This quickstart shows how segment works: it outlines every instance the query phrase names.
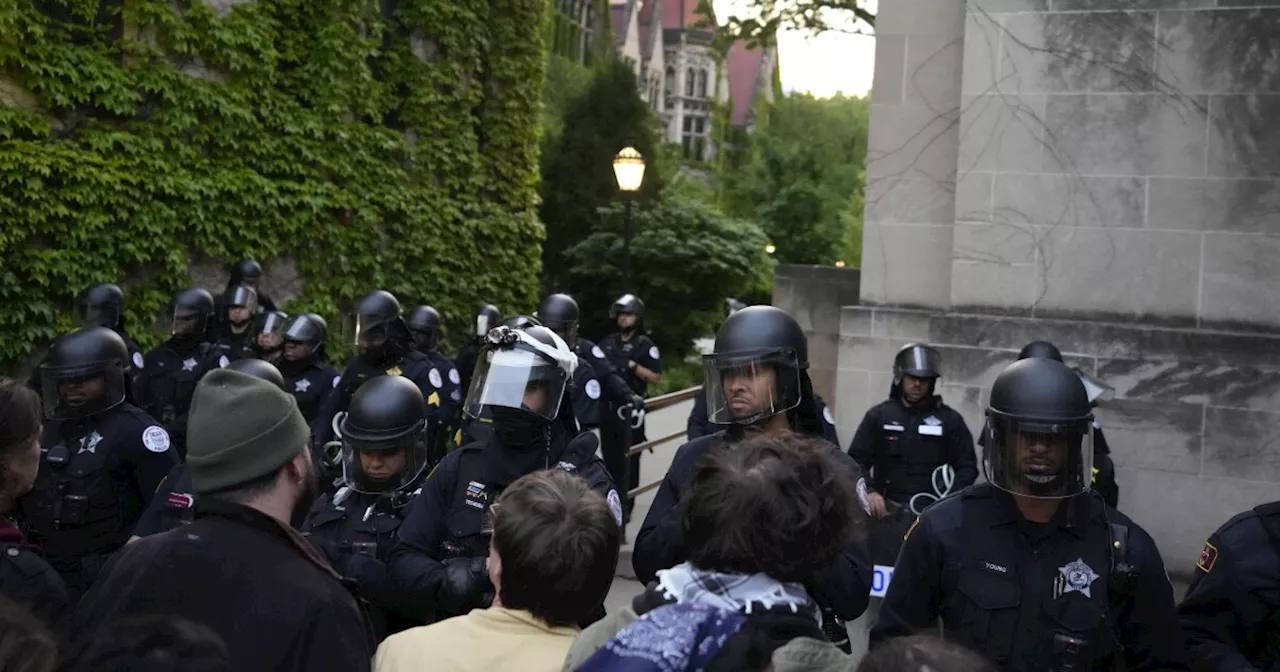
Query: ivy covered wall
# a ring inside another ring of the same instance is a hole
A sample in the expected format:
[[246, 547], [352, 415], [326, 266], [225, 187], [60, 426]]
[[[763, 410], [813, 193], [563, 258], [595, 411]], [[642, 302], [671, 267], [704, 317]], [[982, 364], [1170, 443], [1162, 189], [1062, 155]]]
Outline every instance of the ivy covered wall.
[[[406, 305], [427, 300], [443, 312], [455, 335], [463, 332], [477, 301], [493, 302], [508, 312], [533, 307], [544, 229], [536, 216], [538, 117], [545, 62], [545, 0], [230, 0], [0, 0], [0, 371], [12, 371], [70, 324], [69, 308], [78, 289], [98, 280], [117, 281], [126, 287], [131, 325], [151, 325], [174, 290], [191, 283], [189, 267], [247, 257], [290, 260], [302, 275], [302, 294], [286, 308], [336, 317], [341, 306], [376, 287], [393, 291]], [[159, 339], [151, 330], [132, 328], [146, 347]]]

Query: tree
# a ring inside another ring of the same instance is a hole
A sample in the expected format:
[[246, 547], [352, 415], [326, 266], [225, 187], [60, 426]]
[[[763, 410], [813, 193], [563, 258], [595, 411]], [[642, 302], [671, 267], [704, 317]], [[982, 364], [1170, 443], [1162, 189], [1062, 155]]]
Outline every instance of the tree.
[[[729, 40], [743, 39], [753, 46], [772, 43], [779, 30], [799, 30], [817, 34], [830, 30], [855, 34], [866, 34], [875, 27], [876, 15], [869, 9], [867, 0], [748, 0], [740, 6], [743, 12], [730, 15], [722, 25], [709, 20], [704, 25], [716, 28], [717, 32]], [[708, 0], [699, 3], [699, 13], [706, 17], [714, 16]]]
[[757, 127], [719, 176], [723, 202], [730, 216], [758, 221], [777, 248], [776, 257], [779, 263], [829, 264], [846, 255], [843, 245], [846, 228], [855, 221], [860, 225], [861, 213], [849, 212], [862, 200], [869, 108], [866, 99], [841, 96], [822, 100], [807, 94], [791, 94], [762, 107]]
[[636, 197], [642, 203], [654, 197], [660, 190], [656, 122], [652, 112], [639, 96], [634, 72], [621, 61], [611, 61], [597, 72], [585, 94], [571, 105], [566, 115], [560, 140], [543, 158], [541, 218], [547, 228], [547, 237], [542, 249], [544, 285], [550, 290], [570, 289], [568, 268], [563, 255], [565, 250], [587, 237], [600, 226], [600, 209], [617, 202], [620, 197], [611, 164], [618, 151], [632, 145], [644, 156], [648, 165], [644, 185]]
[[[633, 290], [646, 304], [646, 322], [666, 356], [683, 358], [690, 350], [693, 339], [709, 334], [723, 318], [723, 302], [726, 297], [742, 295], [760, 286], [766, 275], [771, 280], [771, 264], [764, 252], [766, 239], [762, 230], [752, 223], [730, 219], [704, 204], [691, 200], [682, 190], [671, 189], [661, 201], [635, 211], [635, 236], [631, 245], [634, 269]], [[566, 251], [575, 285], [581, 288], [576, 297], [584, 308], [585, 332], [599, 335], [616, 329], [598, 307], [609, 305], [616, 297], [606, 288], [615, 284], [622, 274], [623, 224], [622, 207], [609, 207], [603, 227]]]

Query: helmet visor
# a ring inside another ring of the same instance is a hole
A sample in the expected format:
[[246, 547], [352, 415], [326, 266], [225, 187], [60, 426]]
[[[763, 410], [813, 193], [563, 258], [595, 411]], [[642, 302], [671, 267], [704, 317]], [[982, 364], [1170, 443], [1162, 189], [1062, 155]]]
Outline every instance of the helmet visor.
[[377, 349], [387, 342], [389, 334], [389, 325], [391, 321], [387, 316], [367, 314], [354, 314], [348, 313], [343, 320], [343, 336], [347, 344], [365, 349]]
[[283, 335], [286, 342], [296, 342], [305, 343], [316, 346], [323, 342], [324, 338], [321, 329], [310, 319], [305, 315], [294, 318], [284, 331]]
[[65, 420], [86, 417], [113, 408], [125, 400], [125, 378], [124, 363], [112, 360], [104, 362], [91, 362], [72, 367], [54, 367], [43, 364], [40, 368], [43, 402], [46, 415], [48, 419]]
[[372, 494], [395, 491], [415, 483], [427, 465], [428, 447], [424, 421], [405, 434], [384, 440], [366, 440], [343, 437], [342, 464], [344, 479], [347, 485], [358, 492]]
[[256, 291], [250, 287], [242, 285], [237, 287], [229, 293], [227, 300], [227, 304], [229, 308], [246, 308], [252, 313], [256, 312], [258, 305], [258, 300]]
[[1043, 420], [1015, 418], [988, 409], [988, 423], [984, 461], [989, 481], [995, 486], [1016, 495], [1046, 499], [1059, 499], [1075, 496], [1089, 489], [1093, 475], [1093, 447], [1092, 416], [1071, 420]]
[[935, 378], [941, 376], [941, 356], [935, 349], [923, 346], [916, 346], [899, 353], [895, 360], [895, 377], [900, 379], [905, 375], [921, 378]]
[[120, 315], [119, 307], [112, 305], [88, 305], [80, 302], [77, 306], [77, 317], [81, 325], [85, 327], [98, 326], [114, 329], [118, 323]]
[[484, 406], [497, 406], [518, 409], [533, 413], [549, 420], [556, 418], [569, 378], [569, 372], [540, 355], [526, 350], [509, 348], [495, 349], [487, 347], [479, 357], [464, 409], [470, 417], [478, 418]]
[[703, 357], [704, 384], [709, 420], [717, 424], [750, 424], [796, 407], [800, 400], [800, 377], [796, 353], [790, 348], [709, 354]]
[[179, 304], [175, 307], [169, 316], [168, 332], [172, 335], [195, 335], [202, 336], [206, 334], [209, 315], [204, 309]]
[[285, 332], [288, 325], [288, 316], [281, 312], [268, 312], [255, 319], [254, 328], [254, 338], [260, 347], [268, 349], [276, 349], [283, 346]]
[[478, 337], [484, 337], [490, 330], [498, 325], [495, 321], [491, 320], [491, 316], [485, 313], [481, 313], [476, 316], [475, 323], [475, 335]]

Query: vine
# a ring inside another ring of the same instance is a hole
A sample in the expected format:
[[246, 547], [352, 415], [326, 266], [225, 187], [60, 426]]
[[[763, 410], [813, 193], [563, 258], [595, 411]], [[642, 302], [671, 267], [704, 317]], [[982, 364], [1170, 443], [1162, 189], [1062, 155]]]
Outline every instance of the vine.
[[[174, 291], [191, 283], [188, 267], [209, 260], [293, 258], [305, 279], [303, 295], [287, 307], [335, 316], [341, 306], [375, 288], [386, 288], [406, 302], [428, 301], [440, 309], [455, 334], [462, 333], [476, 302], [492, 302], [512, 312], [534, 302], [544, 229], [536, 216], [538, 117], [545, 58], [545, 0], [380, 0], [219, 0], [217, 8], [200, 0], [0, 0], [0, 231], [0, 368], [12, 370], [70, 325], [69, 309], [77, 290], [95, 281], [113, 280], [127, 287], [131, 324], [150, 324]], [[134, 330], [145, 348], [159, 339], [147, 330]]]

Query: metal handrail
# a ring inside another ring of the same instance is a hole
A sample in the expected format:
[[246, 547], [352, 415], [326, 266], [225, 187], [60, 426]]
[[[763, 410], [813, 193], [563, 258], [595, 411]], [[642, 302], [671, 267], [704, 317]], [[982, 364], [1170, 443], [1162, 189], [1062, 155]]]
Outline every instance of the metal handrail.
[[660, 396], [645, 400], [644, 404], [646, 413], [663, 409], [667, 407], [690, 399], [703, 389], [700, 385], [668, 393]]
[[[691, 399], [702, 390], [702, 386], [697, 386], [659, 396], [645, 401], [645, 409], [646, 413], [666, 408]], [[647, 441], [632, 447], [627, 454], [628, 458], [646, 451], [651, 451], [655, 447], [681, 439], [687, 435], [687, 430], [680, 430], [668, 435]], [[634, 497], [657, 488], [661, 483], [662, 479], [657, 480], [640, 486], [628, 492], [629, 497]]]

